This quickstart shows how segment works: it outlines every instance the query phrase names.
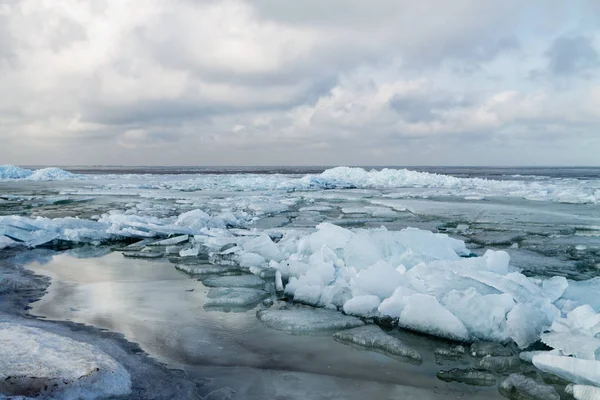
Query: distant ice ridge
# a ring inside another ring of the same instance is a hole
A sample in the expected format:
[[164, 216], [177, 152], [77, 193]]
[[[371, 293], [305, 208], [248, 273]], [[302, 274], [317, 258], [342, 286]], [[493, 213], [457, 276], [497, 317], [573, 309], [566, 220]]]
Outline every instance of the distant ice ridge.
[[525, 198], [529, 200], [552, 201], [571, 203], [600, 203], [600, 181], [567, 179], [546, 179], [508, 180], [504, 181], [476, 178], [459, 178], [447, 175], [399, 169], [367, 170], [362, 168], [336, 167], [315, 175], [251, 174], [237, 174], [182, 176], [140, 175], [127, 175], [93, 176], [94, 180], [118, 181], [106, 185], [111, 188], [135, 189], [160, 189], [183, 190], [270, 191], [276, 190], [287, 191], [358, 188], [367, 189], [419, 189], [413, 192], [404, 190], [403, 194], [409, 196], [445, 195], [476, 198], [483, 198], [487, 196], [504, 196]]
[[82, 175], [73, 174], [59, 168], [52, 167], [40, 169], [35, 171], [14, 166], [15, 165], [0, 165], [0, 180], [13, 180], [17, 179], [35, 181], [65, 180], [80, 179], [84, 179], [86, 178]]

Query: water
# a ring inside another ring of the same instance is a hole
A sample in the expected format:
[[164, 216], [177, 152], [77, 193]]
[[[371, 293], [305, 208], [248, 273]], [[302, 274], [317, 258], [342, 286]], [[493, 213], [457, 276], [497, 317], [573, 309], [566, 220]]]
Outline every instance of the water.
[[395, 399], [400, 394], [411, 394], [423, 398], [452, 398], [466, 395], [470, 398], [500, 398], [495, 389], [472, 387], [439, 381], [434, 375], [441, 366], [435, 364], [433, 350], [446, 342], [407, 333], [395, 332], [402, 339], [422, 352], [424, 359], [423, 365], [415, 365], [390, 358], [377, 352], [366, 351], [343, 345], [334, 341], [331, 334], [295, 336], [267, 328], [255, 318], [256, 308], [244, 312], [230, 313], [204, 310], [202, 306], [207, 290], [201, 283], [178, 271], [169, 262], [125, 259], [119, 252], [97, 258], [79, 259], [66, 254], [55, 255], [49, 263], [32, 263], [27, 266], [37, 273], [53, 278], [48, 294], [33, 305], [32, 314], [55, 320], [68, 320], [120, 332], [152, 356], [174, 368], [184, 369], [192, 379], [213, 379], [205, 388], [206, 393], [224, 386], [232, 387], [243, 399], [276, 398], [277, 393], [295, 398], [314, 398], [301, 382], [313, 386], [312, 390], [320, 396], [334, 389], [333, 398], [360, 398]]

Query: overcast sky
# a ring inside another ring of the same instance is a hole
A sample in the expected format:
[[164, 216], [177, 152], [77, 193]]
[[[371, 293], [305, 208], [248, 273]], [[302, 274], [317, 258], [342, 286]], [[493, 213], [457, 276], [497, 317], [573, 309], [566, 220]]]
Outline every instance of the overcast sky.
[[251, 1], [173, 0], [0, 0], [0, 164], [236, 165], [600, 165], [600, 1], [554, 0], [451, 0], [255, 0]]

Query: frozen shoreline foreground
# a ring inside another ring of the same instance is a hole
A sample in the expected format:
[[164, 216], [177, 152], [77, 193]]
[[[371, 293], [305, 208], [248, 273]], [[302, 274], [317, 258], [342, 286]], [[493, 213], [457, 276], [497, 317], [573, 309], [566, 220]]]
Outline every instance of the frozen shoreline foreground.
[[[147, 240], [124, 251], [126, 255], [136, 257], [174, 257], [179, 269], [195, 275], [250, 272], [271, 282], [274, 290], [297, 302], [336, 310], [363, 318], [390, 318], [401, 327], [436, 336], [468, 343], [481, 340], [515, 344], [523, 350], [536, 343], [543, 343], [555, 349], [544, 353], [526, 353], [521, 355], [539, 368], [578, 384], [598, 385], [597, 335], [599, 331], [597, 298], [598, 278], [581, 282], [569, 281], [563, 277], [527, 277], [509, 263], [508, 254], [503, 251], [491, 251], [474, 258], [464, 241], [418, 229], [390, 230], [382, 228], [346, 229], [327, 222], [319, 224], [318, 219], [330, 212], [332, 205], [316, 204], [298, 208], [297, 212], [306, 222], [306, 226], [287, 226], [250, 230], [266, 216], [278, 216], [299, 202], [297, 193], [274, 196], [222, 199], [225, 204], [218, 212], [206, 205], [198, 209], [193, 201], [180, 210], [157, 210], [150, 204], [124, 204], [131, 212], [107, 212], [90, 219], [1, 217], [2, 247], [73, 246], [80, 244], [99, 244], [126, 238]], [[342, 207], [343, 215], [370, 214], [373, 221], [397, 219], [400, 207], [390, 209], [384, 206]], [[210, 304], [230, 306], [254, 301], [249, 291], [215, 291]], [[261, 315], [262, 321], [277, 329], [285, 330], [299, 319], [292, 314], [265, 310]], [[497, 363], [513, 363], [512, 359], [487, 359], [489, 369], [499, 368]], [[504, 386], [511, 387], [529, 381], [514, 378]], [[171, 199], [182, 196], [172, 191], [164, 193]], [[231, 206], [245, 200], [245, 207], [236, 209]], [[383, 202], [375, 197], [372, 204]]]

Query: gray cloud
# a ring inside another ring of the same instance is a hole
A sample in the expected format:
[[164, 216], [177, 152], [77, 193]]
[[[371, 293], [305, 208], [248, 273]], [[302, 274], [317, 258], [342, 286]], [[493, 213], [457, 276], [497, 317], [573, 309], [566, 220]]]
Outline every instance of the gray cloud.
[[[376, 1], [346, 0], [286, 2], [275, 0], [242, 1], [150, 0], [141, 4], [132, 0], [117, 2], [64, 0], [64, 5], [36, 0], [9, 1], [0, 8], [0, 137], [0, 161], [21, 164], [64, 163], [167, 164], [519, 164], [564, 162], [596, 165], [600, 144], [594, 137], [600, 127], [600, 85], [577, 77], [593, 75], [599, 66], [594, 44], [600, 39], [599, 26], [585, 21], [596, 5], [582, 0], [579, 13], [565, 2], [531, 1], [483, 2], [475, 0]], [[568, 32], [577, 24], [577, 34], [555, 38], [555, 31]], [[543, 71], [541, 79], [527, 79], [531, 70]]]
[[545, 55], [549, 60], [548, 68], [553, 74], [560, 75], [567, 75], [578, 74], [600, 66], [600, 57], [598, 51], [596, 51], [590, 38], [582, 36], [561, 36], [555, 40], [545, 53]]

